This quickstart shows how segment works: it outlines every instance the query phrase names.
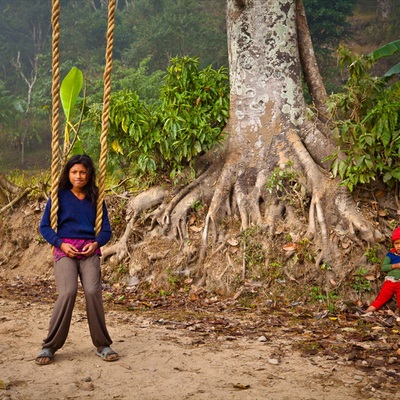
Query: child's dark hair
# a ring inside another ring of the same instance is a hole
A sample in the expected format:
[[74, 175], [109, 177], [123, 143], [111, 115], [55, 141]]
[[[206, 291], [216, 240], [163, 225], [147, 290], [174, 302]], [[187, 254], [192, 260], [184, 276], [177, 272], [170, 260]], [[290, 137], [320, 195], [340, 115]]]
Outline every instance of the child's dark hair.
[[59, 188], [62, 189], [71, 189], [72, 185], [69, 179], [69, 172], [72, 167], [77, 164], [82, 164], [87, 169], [88, 175], [88, 182], [83, 189], [87, 199], [93, 203], [97, 202], [98, 192], [98, 188], [96, 185], [96, 174], [93, 162], [91, 157], [85, 154], [73, 155], [69, 160], [68, 160], [63, 169], [60, 177]]

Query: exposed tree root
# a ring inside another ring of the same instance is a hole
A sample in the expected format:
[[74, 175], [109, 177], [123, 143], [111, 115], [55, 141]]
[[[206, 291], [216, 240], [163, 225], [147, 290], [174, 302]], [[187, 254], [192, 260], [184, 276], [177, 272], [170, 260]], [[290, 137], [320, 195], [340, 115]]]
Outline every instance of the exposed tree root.
[[[364, 251], [364, 246], [380, 240], [382, 236], [360, 211], [348, 190], [329, 174], [330, 161], [325, 160], [337, 150], [328, 127], [331, 117], [326, 106], [326, 94], [315, 60], [302, 2], [265, 1], [237, 2], [228, 0], [227, 4], [230, 69], [230, 114], [227, 129], [229, 138], [221, 158], [208, 159], [195, 181], [185, 187], [168, 191], [160, 188], [152, 189], [131, 200], [127, 227], [119, 242], [110, 248], [119, 260], [129, 256], [131, 272], [139, 273], [141, 263], [145, 264], [153, 274], [161, 260], [152, 256], [155, 252], [138, 245], [135, 240], [159, 247], [160, 255], [169, 250], [173, 256], [167, 267], [178, 273], [190, 274], [195, 287], [206, 286], [213, 289], [228, 290], [233, 288], [237, 279], [252, 287], [248, 281], [263, 273], [266, 282], [279, 278], [305, 284], [309, 278], [327, 282], [327, 287], [337, 281], [334, 274], [349, 266], [342, 263], [351, 251], [355, 251], [357, 256]], [[306, 78], [317, 112], [315, 121], [307, 120], [301, 77]], [[195, 210], [199, 201], [203, 206], [200, 217]], [[271, 188], [272, 177], [280, 181]]]
[[[227, 162], [222, 171], [216, 167], [206, 169], [193, 183], [170, 195], [166, 188], [153, 188], [129, 200], [126, 230], [117, 243], [104, 249], [104, 257], [114, 255], [114, 260], [131, 259], [130, 272], [140, 271], [140, 262], [150, 266], [157, 261], [154, 257], [142, 251], [142, 244], [162, 237], [178, 245], [180, 255], [175, 257], [176, 264], [170, 266], [186, 275], [197, 276], [194, 286], [217, 285], [225, 291], [235, 275], [246, 276], [245, 247], [240, 250], [243, 255], [241, 264], [233, 254], [239, 250], [232, 243], [238, 239], [232, 240], [231, 228], [221, 221], [237, 221], [236, 234], [257, 225], [269, 238], [264, 244], [267, 252], [270, 239], [289, 232], [294, 242], [307, 238], [312, 241], [315, 254], [314, 271], [304, 269], [300, 277], [320, 275], [320, 266], [324, 262], [335, 271], [341, 262], [339, 246], [342, 240], [351, 240], [363, 250], [365, 243], [370, 244], [383, 237], [362, 215], [345, 187], [340, 186], [337, 180], [333, 179], [313, 159], [295, 131], [286, 134], [287, 145], [278, 156], [280, 168], [285, 168], [285, 161], [290, 159], [305, 190], [303, 199], [298, 193], [292, 192], [297, 206], [290, 204], [288, 200], [266, 190], [270, 170], [266, 168], [246, 168], [242, 165]], [[209, 207], [203, 223], [197, 219], [192, 229], [190, 216], [193, 212], [193, 205], [198, 201]], [[288, 258], [285, 273], [291, 279], [299, 279], [290, 269], [290, 263]], [[335, 273], [330, 271], [331, 276], [326, 280], [335, 282]], [[215, 268], [216, 258], [221, 267]], [[137, 252], [142, 255], [138, 261]]]
[[6, 211], [11, 208], [22, 199], [28, 195], [32, 190], [32, 188], [27, 188], [18, 195], [11, 201], [5, 206], [0, 209], [0, 214], [4, 213]]
[[188, 230], [188, 214], [192, 212], [197, 202], [201, 208], [209, 205], [213, 192], [213, 188], [216, 178], [215, 174], [218, 167], [217, 162], [209, 168], [209, 164], [205, 162], [202, 172], [195, 181], [179, 190], [175, 188], [171, 190], [160, 187], [154, 187], [134, 197], [128, 202], [127, 211], [127, 225], [123, 234], [115, 244], [106, 247], [103, 251], [103, 258], [113, 256], [114, 261], [118, 262], [127, 257], [131, 258], [130, 249], [136, 248], [135, 240], [145, 241], [158, 236], [164, 236], [178, 243], [189, 264], [195, 252], [193, 248], [185, 245], [189, 237]]
[[21, 189], [20, 187], [11, 182], [7, 179], [1, 174], [0, 175], [0, 188], [3, 190], [12, 194], [17, 194]]

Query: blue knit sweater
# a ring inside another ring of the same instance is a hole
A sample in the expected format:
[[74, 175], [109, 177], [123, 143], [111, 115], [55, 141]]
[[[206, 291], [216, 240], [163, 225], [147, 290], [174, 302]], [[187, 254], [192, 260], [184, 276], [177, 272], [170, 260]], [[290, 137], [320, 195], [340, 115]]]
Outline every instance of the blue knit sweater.
[[62, 238], [79, 239], [88, 239], [95, 240], [100, 247], [106, 244], [111, 239], [111, 228], [105, 203], [103, 205], [103, 217], [101, 230], [96, 238], [95, 233], [96, 204], [92, 204], [89, 200], [85, 199], [81, 200], [74, 195], [71, 190], [61, 189], [58, 192], [59, 205], [58, 216], [58, 225], [56, 233], [51, 227], [50, 217], [51, 207], [51, 200], [49, 199], [46, 205], [39, 227], [39, 231], [46, 241], [52, 245], [59, 248], [63, 242]]

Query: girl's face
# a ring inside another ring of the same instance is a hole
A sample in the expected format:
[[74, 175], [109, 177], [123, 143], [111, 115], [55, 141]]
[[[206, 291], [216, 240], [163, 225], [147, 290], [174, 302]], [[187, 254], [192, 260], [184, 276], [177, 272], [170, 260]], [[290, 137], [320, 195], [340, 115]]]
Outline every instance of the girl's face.
[[69, 176], [70, 184], [71, 182], [73, 188], [80, 189], [84, 188], [85, 186], [88, 182], [88, 172], [86, 167], [82, 164], [74, 164], [69, 171]]
[[393, 242], [393, 246], [397, 254], [398, 252], [400, 255], [400, 240], [397, 240]]

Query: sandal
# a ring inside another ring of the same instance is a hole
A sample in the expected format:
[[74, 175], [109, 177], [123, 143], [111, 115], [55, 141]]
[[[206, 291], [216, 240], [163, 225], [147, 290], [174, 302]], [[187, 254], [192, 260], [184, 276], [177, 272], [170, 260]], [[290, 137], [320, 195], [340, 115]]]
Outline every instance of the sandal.
[[41, 350], [39, 354], [35, 360], [35, 363], [38, 365], [46, 365], [50, 364], [54, 362], [54, 356], [53, 351], [49, 348], [45, 348]]
[[105, 361], [110, 362], [118, 360], [119, 358], [118, 354], [109, 347], [105, 347], [102, 351], [96, 351], [96, 355], [100, 357]]

